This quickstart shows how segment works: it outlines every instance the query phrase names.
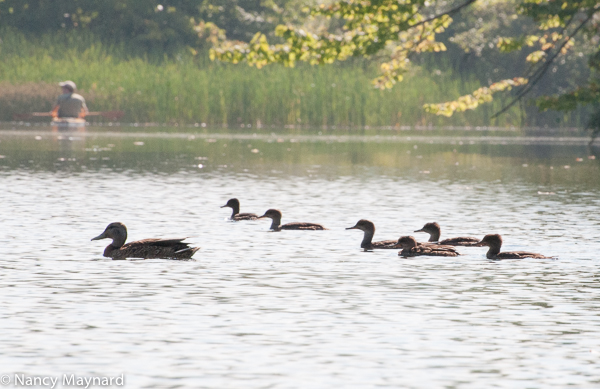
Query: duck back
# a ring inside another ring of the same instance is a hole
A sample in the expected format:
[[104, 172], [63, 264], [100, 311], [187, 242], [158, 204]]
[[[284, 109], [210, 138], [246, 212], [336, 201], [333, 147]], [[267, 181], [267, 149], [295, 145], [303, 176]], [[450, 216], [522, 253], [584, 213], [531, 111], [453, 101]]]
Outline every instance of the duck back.
[[492, 259], [521, 259], [525, 258], [544, 259], [553, 259], [553, 257], [548, 257], [538, 253], [527, 252], [523, 251], [515, 251], [513, 252], [501, 252], [496, 255]]
[[145, 239], [128, 243], [117, 249], [116, 248], [107, 252], [111, 246], [109, 245], [105, 251], [105, 255], [114, 259], [139, 258], [148, 259], [190, 259], [199, 248], [194, 247], [190, 247], [188, 243], [181, 242], [187, 238], [167, 239], [161, 239], [154, 238], [150, 239]]
[[455, 249], [450, 246], [446, 247], [439, 247], [435, 248], [430, 246], [419, 245], [421, 246], [414, 247], [410, 249], [404, 249], [397, 255], [405, 257], [428, 256], [454, 257], [456, 257], [460, 255]]
[[258, 219], [258, 215], [251, 213], [238, 213], [240, 214], [236, 214], [232, 219], [236, 221], [252, 220], [256, 220]]
[[280, 229], [285, 230], [325, 230], [327, 229], [323, 226], [319, 224], [314, 223], [298, 222], [294, 222], [292, 223], [288, 223], [280, 226]]
[[398, 248], [397, 245], [397, 240], [383, 240], [385, 241], [372, 242], [372, 244], [373, 248], [378, 249], [394, 249]]
[[479, 242], [479, 239], [474, 237], [454, 237], [456, 238], [451, 238], [443, 240], [438, 242], [438, 244], [442, 245], [461, 246], [471, 246]]

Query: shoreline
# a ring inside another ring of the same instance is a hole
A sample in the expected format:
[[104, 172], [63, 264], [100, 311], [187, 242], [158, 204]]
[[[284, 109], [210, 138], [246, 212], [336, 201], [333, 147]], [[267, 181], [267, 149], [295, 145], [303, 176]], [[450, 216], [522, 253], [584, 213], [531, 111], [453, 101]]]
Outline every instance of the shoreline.
[[509, 136], [487, 135], [474, 136], [438, 135], [372, 135], [350, 134], [300, 134], [278, 133], [234, 133], [210, 132], [143, 132], [93, 131], [61, 130], [57, 132], [44, 131], [37, 128], [28, 127], [20, 129], [0, 129], [0, 136], [11, 136], [15, 137], [28, 136], [46, 136], [51, 135], [59, 137], [65, 135], [72, 137], [89, 138], [108, 137], [119, 138], [134, 138], [139, 137], [161, 139], [186, 139], [190, 140], [203, 139], [209, 143], [219, 140], [257, 140], [281, 143], [287, 142], [294, 143], [312, 142], [341, 143], [409, 143], [472, 145], [479, 144], [504, 145], [589, 145], [590, 136], [537, 136], [519, 135]]

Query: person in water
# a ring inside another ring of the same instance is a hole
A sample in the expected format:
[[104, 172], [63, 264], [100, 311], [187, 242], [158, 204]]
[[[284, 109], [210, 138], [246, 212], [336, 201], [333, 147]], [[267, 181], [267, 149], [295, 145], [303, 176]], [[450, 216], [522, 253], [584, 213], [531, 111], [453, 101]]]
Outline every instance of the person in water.
[[85, 100], [81, 95], [74, 93], [77, 85], [72, 81], [66, 81], [58, 83], [62, 88], [62, 94], [58, 97], [55, 105], [52, 110], [52, 118], [83, 118], [89, 111], [86, 105]]

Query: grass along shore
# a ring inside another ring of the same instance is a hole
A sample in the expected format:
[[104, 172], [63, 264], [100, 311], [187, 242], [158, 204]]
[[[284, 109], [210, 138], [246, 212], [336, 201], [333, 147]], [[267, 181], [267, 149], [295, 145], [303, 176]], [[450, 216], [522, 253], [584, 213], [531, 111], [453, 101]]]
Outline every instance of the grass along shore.
[[129, 56], [126, 47], [105, 45], [88, 34], [60, 34], [29, 40], [22, 35], [6, 30], [0, 32], [0, 121], [10, 121], [13, 113], [49, 111], [60, 91], [57, 82], [68, 79], [74, 80], [92, 111], [125, 110], [124, 122], [205, 123], [212, 126], [238, 127], [242, 124], [324, 126], [397, 126], [430, 125], [439, 126], [520, 125], [520, 116], [517, 108], [495, 121], [488, 119], [502, 103], [500, 99], [475, 111], [448, 118], [427, 114], [422, 108], [423, 103], [447, 101], [476, 89], [479, 84], [474, 81], [464, 82], [446, 71], [432, 76], [417, 68], [393, 89], [382, 91], [373, 88], [370, 81], [376, 74], [376, 68], [363, 62], [358, 62], [316, 67], [302, 64], [292, 69], [281, 66], [269, 66], [260, 70], [241, 64], [235, 65], [212, 62], [203, 55], [194, 56], [183, 53], [175, 58], [144, 58]]

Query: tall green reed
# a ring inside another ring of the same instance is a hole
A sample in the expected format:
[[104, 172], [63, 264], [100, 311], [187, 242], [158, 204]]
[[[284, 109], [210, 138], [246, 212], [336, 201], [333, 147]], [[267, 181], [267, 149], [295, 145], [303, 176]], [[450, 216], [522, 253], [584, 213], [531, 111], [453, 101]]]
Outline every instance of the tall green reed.
[[[125, 111], [124, 122], [203, 123], [233, 127], [245, 125], [370, 126], [455, 125], [518, 125], [521, 119], [516, 108], [493, 123], [487, 118], [502, 104], [501, 99], [476, 111], [447, 118], [427, 114], [421, 109], [424, 103], [452, 100], [479, 87], [475, 80], [464, 82], [447, 72], [432, 76], [416, 68], [391, 90], [376, 90], [370, 83], [378, 69], [364, 60], [317, 67], [302, 64], [295, 68], [271, 66], [259, 70], [243, 64], [235, 65], [211, 62], [202, 54], [195, 57], [185, 52], [174, 58], [132, 56], [125, 45], [105, 45], [89, 34], [54, 34], [31, 39], [12, 31], [2, 30], [0, 34], [0, 105], [21, 112], [49, 110], [54, 100], [42, 104], [32, 91], [37, 83], [40, 87], [40, 96], [48, 96], [48, 85], [67, 79], [75, 81], [81, 94], [89, 100], [90, 109], [96, 111], [119, 109]], [[9, 120], [11, 113], [8, 109], [0, 109], [0, 120]], [[20, 85], [28, 91], [19, 96]]]

